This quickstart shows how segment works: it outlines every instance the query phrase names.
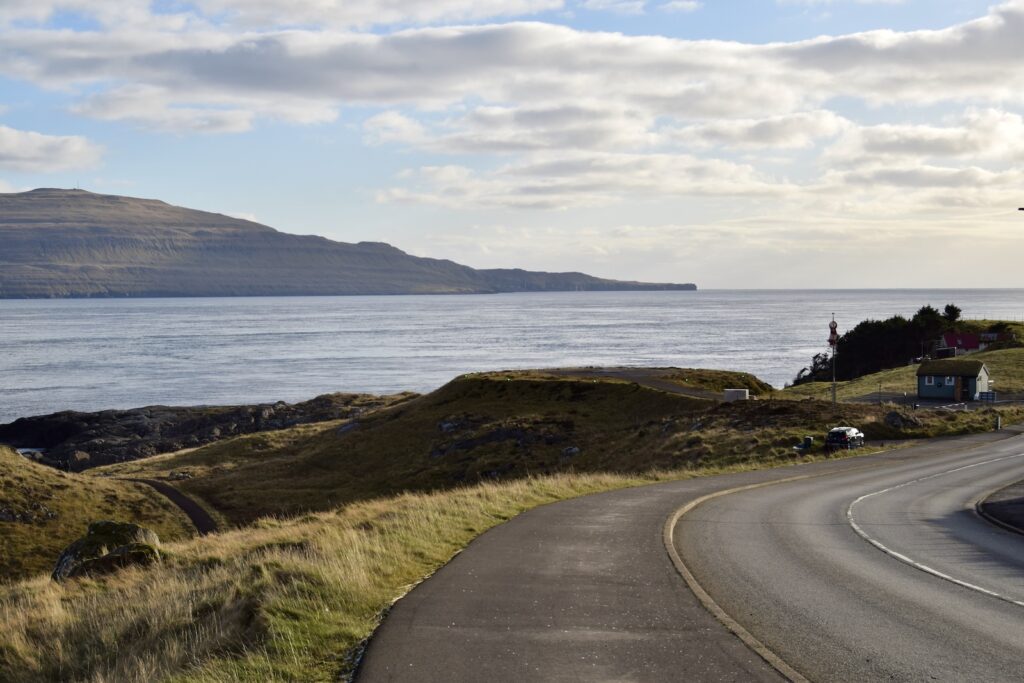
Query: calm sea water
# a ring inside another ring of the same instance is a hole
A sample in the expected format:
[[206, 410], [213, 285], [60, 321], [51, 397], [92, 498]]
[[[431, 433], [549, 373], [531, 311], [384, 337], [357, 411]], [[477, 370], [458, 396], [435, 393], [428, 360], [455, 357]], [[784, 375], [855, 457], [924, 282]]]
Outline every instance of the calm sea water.
[[824, 350], [833, 311], [843, 331], [864, 318], [913, 313], [920, 305], [956, 302], [968, 317], [1024, 319], [1024, 290], [725, 291], [574, 293], [436, 296], [0, 301], [0, 424], [19, 417], [68, 409], [94, 410], [158, 404], [189, 405], [301, 400], [332, 391], [372, 392], [429, 391], [463, 372], [496, 369], [594, 365], [665, 365], [746, 370], [779, 387], [792, 379], [816, 351]]

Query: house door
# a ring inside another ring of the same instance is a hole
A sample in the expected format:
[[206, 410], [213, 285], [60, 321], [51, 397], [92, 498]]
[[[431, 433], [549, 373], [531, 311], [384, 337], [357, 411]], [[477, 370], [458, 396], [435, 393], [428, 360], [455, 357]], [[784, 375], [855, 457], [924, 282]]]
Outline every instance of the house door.
[[957, 378], [957, 394], [960, 400], [965, 402], [973, 400], [970, 391], [970, 381], [965, 378]]

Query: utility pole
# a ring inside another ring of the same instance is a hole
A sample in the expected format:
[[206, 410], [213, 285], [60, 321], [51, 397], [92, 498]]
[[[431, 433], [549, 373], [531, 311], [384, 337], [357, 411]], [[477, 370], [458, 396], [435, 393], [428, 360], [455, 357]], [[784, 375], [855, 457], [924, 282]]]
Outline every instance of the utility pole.
[[829, 343], [832, 348], [832, 386], [831, 390], [833, 407], [837, 404], [836, 364], [836, 357], [837, 353], [839, 336], [837, 332], [838, 325], [835, 320], [834, 313], [832, 313], [832, 320], [829, 324], [830, 330]]

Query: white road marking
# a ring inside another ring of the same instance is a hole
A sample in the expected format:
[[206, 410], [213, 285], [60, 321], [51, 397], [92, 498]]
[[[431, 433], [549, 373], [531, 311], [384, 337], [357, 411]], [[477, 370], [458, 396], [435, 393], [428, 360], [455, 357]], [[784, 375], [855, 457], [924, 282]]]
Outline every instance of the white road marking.
[[848, 522], [855, 532], [866, 541], [888, 555], [917, 569], [965, 588], [976, 591], [1018, 606], [1024, 607], [1024, 601], [1019, 601], [991, 590], [954, 577], [915, 560], [886, 546], [866, 533], [857, 523], [854, 517], [854, 507], [863, 500], [918, 483], [965, 470], [1011, 459], [1024, 457], [1024, 453], [1013, 455], [1005, 456], [956, 468], [910, 481], [858, 497], [848, 507], [846, 514]]

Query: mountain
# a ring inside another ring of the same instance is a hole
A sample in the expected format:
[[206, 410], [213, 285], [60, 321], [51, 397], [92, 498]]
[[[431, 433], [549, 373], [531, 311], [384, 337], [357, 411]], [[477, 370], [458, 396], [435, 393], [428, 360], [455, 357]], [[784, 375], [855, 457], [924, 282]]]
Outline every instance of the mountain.
[[478, 270], [446, 260], [415, 257], [387, 244], [375, 242], [341, 243], [321, 237], [286, 234], [261, 224], [217, 214], [172, 206], [162, 201], [96, 194], [81, 190], [39, 189], [21, 193], [0, 194], [0, 298], [315, 295], [483, 293], [531, 291], [697, 289], [693, 284], [654, 284], [600, 279], [580, 273], [551, 273], [506, 269]]

